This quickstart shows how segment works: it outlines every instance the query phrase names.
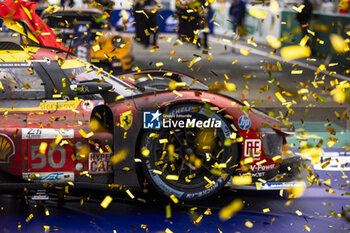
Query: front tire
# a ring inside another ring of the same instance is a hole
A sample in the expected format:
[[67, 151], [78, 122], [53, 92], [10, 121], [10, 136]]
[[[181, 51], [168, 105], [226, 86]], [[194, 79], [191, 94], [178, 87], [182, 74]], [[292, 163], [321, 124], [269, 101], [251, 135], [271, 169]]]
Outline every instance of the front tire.
[[164, 119], [169, 120], [166, 116], [170, 117], [173, 121], [182, 120], [178, 117], [172, 118], [172, 116], [185, 116], [184, 121], [188, 119], [193, 119], [204, 122], [210, 119], [221, 123], [215, 126], [217, 127], [199, 128], [194, 127], [186, 128], [163, 127], [157, 130], [146, 130], [142, 136], [140, 148], [143, 169], [146, 177], [151, 186], [157, 191], [168, 196], [173, 195], [179, 199], [185, 201], [192, 201], [201, 199], [211, 196], [223, 188], [233, 172], [238, 159], [238, 145], [235, 143], [231, 143], [231, 135], [233, 130], [220, 114], [211, 111], [209, 106], [204, 106], [197, 104], [182, 104], [169, 107], [162, 112]]

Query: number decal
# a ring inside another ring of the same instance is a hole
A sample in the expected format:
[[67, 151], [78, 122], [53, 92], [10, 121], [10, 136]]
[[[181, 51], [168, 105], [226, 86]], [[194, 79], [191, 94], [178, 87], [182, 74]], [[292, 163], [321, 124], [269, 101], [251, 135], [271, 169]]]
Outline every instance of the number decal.
[[[40, 145], [35, 145], [31, 146], [31, 168], [34, 169], [41, 169], [46, 167], [48, 161], [48, 163], [51, 168], [59, 169], [63, 167], [65, 165], [66, 161], [66, 153], [65, 149], [61, 146], [57, 146], [56, 148], [52, 149], [50, 148], [46, 157], [46, 155], [39, 152], [38, 153]], [[54, 158], [54, 153], [60, 153], [60, 161], [55, 163]], [[32, 162], [37, 159], [40, 158], [40, 162]]]
[[38, 151], [40, 146], [39, 146], [36, 145], [31, 147], [31, 159], [32, 161], [38, 159], [36, 158], [40, 158], [41, 160], [41, 162], [37, 163], [31, 163], [31, 168], [34, 169], [40, 169], [45, 167], [47, 162], [46, 156], [45, 154], [37, 153], [37, 154], [34, 152]]
[[[53, 168], [54, 168], [58, 169], [63, 167], [66, 162], [66, 152], [64, 148], [60, 146], [57, 146], [55, 149], [55, 150], [50, 149], [48, 153], [48, 159], [49, 165]], [[53, 158], [53, 155], [55, 151], [59, 151], [61, 156], [60, 162], [56, 163]]]

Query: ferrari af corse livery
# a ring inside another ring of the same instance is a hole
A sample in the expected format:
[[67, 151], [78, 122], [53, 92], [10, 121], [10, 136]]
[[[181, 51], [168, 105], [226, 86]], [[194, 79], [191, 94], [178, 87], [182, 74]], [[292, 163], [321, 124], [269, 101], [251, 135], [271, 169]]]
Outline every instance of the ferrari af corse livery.
[[279, 189], [298, 180], [298, 173], [294, 164], [301, 163], [294, 157], [286, 158], [284, 153], [286, 141], [285, 137], [293, 134], [282, 123], [266, 115], [262, 112], [230, 97], [210, 92], [207, 86], [197, 80], [186, 75], [174, 72], [157, 70], [132, 73], [115, 77], [78, 59], [64, 51], [42, 47], [24, 47], [8, 42], [0, 42], [0, 159], [1, 181], [0, 188], [9, 189], [28, 189], [37, 190], [68, 186], [72, 188], [103, 190], [122, 189], [131, 191], [147, 189], [183, 200], [196, 200], [211, 196], [223, 188], [232, 177], [244, 177], [253, 180], [242, 187], [264, 189]]

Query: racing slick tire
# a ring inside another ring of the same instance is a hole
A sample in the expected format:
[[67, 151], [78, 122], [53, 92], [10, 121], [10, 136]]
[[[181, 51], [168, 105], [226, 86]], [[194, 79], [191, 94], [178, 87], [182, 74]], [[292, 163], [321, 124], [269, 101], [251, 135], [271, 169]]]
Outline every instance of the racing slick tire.
[[[202, 121], [203, 127], [166, 127], [164, 122], [160, 129], [145, 130], [141, 139], [140, 150], [143, 170], [146, 178], [152, 188], [159, 192], [168, 196], [173, 196], [182, 201], [196, 201], [211, 196], [223, 188], [236, 168], [236, 164], [238, 160], [238, 147], [237, 143], [232, 143], [231, 135], [234, 131], [221, 115], [210, 110], [210, 105], [202, 105], [197, 104], [180, 104], [168, 107], [162, 113], [162, 121], [179, 121], [181, 120], [193, 122]], [[205, 125], [204, 123], [209, 121], [214, 121], [217, 125], [209, 124]], [[190, 124], [186, 126], [194, 126]]]

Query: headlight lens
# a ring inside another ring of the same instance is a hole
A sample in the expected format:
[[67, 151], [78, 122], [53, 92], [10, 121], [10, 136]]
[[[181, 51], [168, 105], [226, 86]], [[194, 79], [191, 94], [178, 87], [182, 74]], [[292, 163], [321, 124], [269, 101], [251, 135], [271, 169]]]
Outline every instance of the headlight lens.
[[112, 42], [113, 46], [117, 48], [121, 48], [125, 45], [125, 41], [123, 37], [119, 36], [115, 36], [112, 40]]
[[274, 156], [281, 155], [282, 153], [283, 140], [283, 136], [281, 135], [271, 128], [261, 128], [260, 131], [260, 135], [263, 145], [263, 149], [265, 153], [265, 155], [269, 158], [273, 158]]

